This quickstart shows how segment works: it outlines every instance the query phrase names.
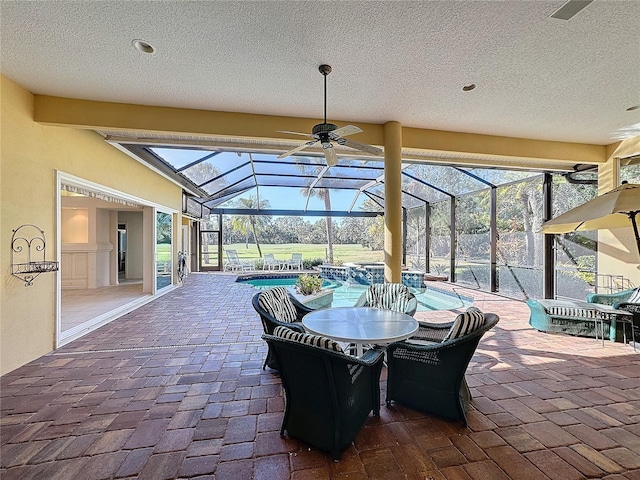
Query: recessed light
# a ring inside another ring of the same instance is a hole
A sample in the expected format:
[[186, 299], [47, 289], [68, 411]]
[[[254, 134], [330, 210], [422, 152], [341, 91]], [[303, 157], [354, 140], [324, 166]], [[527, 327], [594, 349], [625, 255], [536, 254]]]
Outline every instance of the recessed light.
[[640, 105], [636, 105], [634, 106], [629, 107], [625, 110], [628, 111], [632, 111], [640, 109]]
[[471, 91], [475, 89], [476, 88], [476, 84], [472, 83], [470, 84], [468, 84], [462, 87], [462, 90], [465, 92]]
[[143, 53], [148, 54], [152, 54], [155, 50], [153, 46], [147, 42], [143, 40], [142, 40], [137, 39], [132, 41], [132, 45], [138, 50]]

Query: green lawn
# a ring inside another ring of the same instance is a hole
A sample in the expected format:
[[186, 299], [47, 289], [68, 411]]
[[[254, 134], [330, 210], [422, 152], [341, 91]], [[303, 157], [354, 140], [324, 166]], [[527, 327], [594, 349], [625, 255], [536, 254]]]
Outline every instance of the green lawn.
[[[303, 256], [303, 260], [325, 259], [326, 255], [326, 244], [303, 244], [296, 243], [292, 244], [271, 244], [261, 245], [262, 254], [271, 253], [279, 260], [285, 260], [290, 259], [292, 253], [301, 253]], [[359, 245], [347, 244], [349, 245], [334, 244], [334, 261], [352, 262], [355, 261], [365, 261], [376, 262], [384, 260], [383, 250], [370, 250]], [[259, 257], [257, 248], [255, 244], [249, 244], [247, 249], [243, 242], [242, 244], [234, 244], [224, 245], [223, 249], [227, 249], [236, 250], [241, 260], [257, 260]]]
[[156, 246], [157, 254], [157, 262], [161, 262], [170, 261], [171, 259], [171, 253], [172, 245], [170, 244], [159, 244]]

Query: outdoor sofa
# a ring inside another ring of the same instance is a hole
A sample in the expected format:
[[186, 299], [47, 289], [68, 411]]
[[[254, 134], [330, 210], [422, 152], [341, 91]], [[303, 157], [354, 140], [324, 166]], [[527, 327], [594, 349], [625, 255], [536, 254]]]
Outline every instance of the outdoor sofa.
[[603, 335], [599, 330], [603, 328], [605, 337], [612, 341], [620, 341], [624, 338], [624, 322], [617, 322], [615, 315], [603, 315], [597, 306], [604, 305], [618, 309], [630, 311], [634, 314], [634, 327], [640, 327], [640, 290], [636, 288], [613, 294], [590, 294], [585, 301], [566, 299], [530, 299], [526, 302], [530, 310], [529, 324], [537, 330], [545, 332], [560, 333], [597, 338]]

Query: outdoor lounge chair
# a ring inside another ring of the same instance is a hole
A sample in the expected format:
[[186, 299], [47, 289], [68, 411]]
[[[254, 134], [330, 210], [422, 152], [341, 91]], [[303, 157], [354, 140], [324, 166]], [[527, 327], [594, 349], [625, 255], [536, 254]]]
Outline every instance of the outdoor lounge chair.
[[[272, 334], [275, 328], [279, 326], [285, 326], [298, 332], [305, 333], [305, 330], [301, 323], [302, 318], [308, 313], [314, 310], [304, 305], [294, 298], [285, 287], [276, 287], [264, 290], [254, 295], [252, 299], [252, 305], [255, 310], [260, 316], [265, 334]], [[277, 360], [270, 347], [263, 365], [263, 369], [267, 366], [272, 369], [276, 370], [280, 370]]]
[[420, 327], [415, 337], [405, 341], [392, 343], [387, 348], [388, 373], [386, 402], [396, 401], [416, 410], [450, 419], [460, 419], [466, 427], [466, 413], [471, 397], [465, 378], [466, 369], [483, 335], [497, 324], [499, 317], [492, 313], [483, 313], [476, 309], [471, 308], [451, 322], [440, 324], [420, 323]]
[[379, 308], [397, 311], [413, 316], [417, 309], [417, 298], [411, 293], [406, 285], [395, 283], [386, 283], [384, 284], [373, 284], [361, 295], [354, 306], [359, 307], [370, 307]]
[[236, 250], [225, 250], [227, 258], [227, 261], [224, 266], [224, 272], [229, 270], [234, 271], [240, 270], [241, 271], [250, 271], [255, 270], [255, 265], [253, 262], [249, 261], [240, 260]]
[[274, 254], [265, 254], [263, 260], [263, 270], [283, 269], [286, 263], [285, 261], [276, 260]]
[[292, 253], [291, 258], [286, 263], [287, 268], [291, 268], [299, 270], [302, 270], [303, 267], [302, 254], [296, 253]]
[[349, 446], [360, 430], [371, 412], [378, 417], [380, 406], [380, 377], [384, 356], [384, 349], [368, 350], [360, 358], [345, 354], [337, 343], [324, 337], [296, 332], [280, 325], [274, 331], [274, 335], [262, 335], [281, 366], [280, 373], [285, 395], [285, 410], [280, 435], [284, 437], [284, 432], [322, 450], [330, 451], [335, 462], [339, 460], [341, 450]]

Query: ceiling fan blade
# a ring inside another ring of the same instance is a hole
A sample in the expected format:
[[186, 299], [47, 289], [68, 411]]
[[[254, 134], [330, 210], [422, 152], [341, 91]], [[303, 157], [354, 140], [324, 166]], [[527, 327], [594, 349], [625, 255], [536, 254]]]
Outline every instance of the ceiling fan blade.
[[330, 142], [327, 142], [322, 144], [323, 150], [327, 164], [330, 167], [335, 165], [339, 162], [336, 155], [335, 150]]
[[277, 133], [282, 133], [295, 135], [299, 135], [308, 137], [315, 138], [314, 135], [305, 133], [288, 131], [277, 131]]
[[377, 147], [367, 144], [362, 143], [347, 139], [341, 138], [336, 141], [341, 145], [347, 146], [351, 148], [369, 153], [373, 155], [381, 155], [383, 152], [383, 150]]
[[337, 138], [363, 132], [359, 127], [351, 125], [346, 125], [348, 126], [341, 127], [337, 129], [330, 132], [329, 135], [335, 141]]
[[318, 142], [318, 140], [314, 140], [305, 143], [289, 151], [282, 154], [277, 157], [279, 159], [287, 157], [304, 149], [311, 146], [316, 143]]

